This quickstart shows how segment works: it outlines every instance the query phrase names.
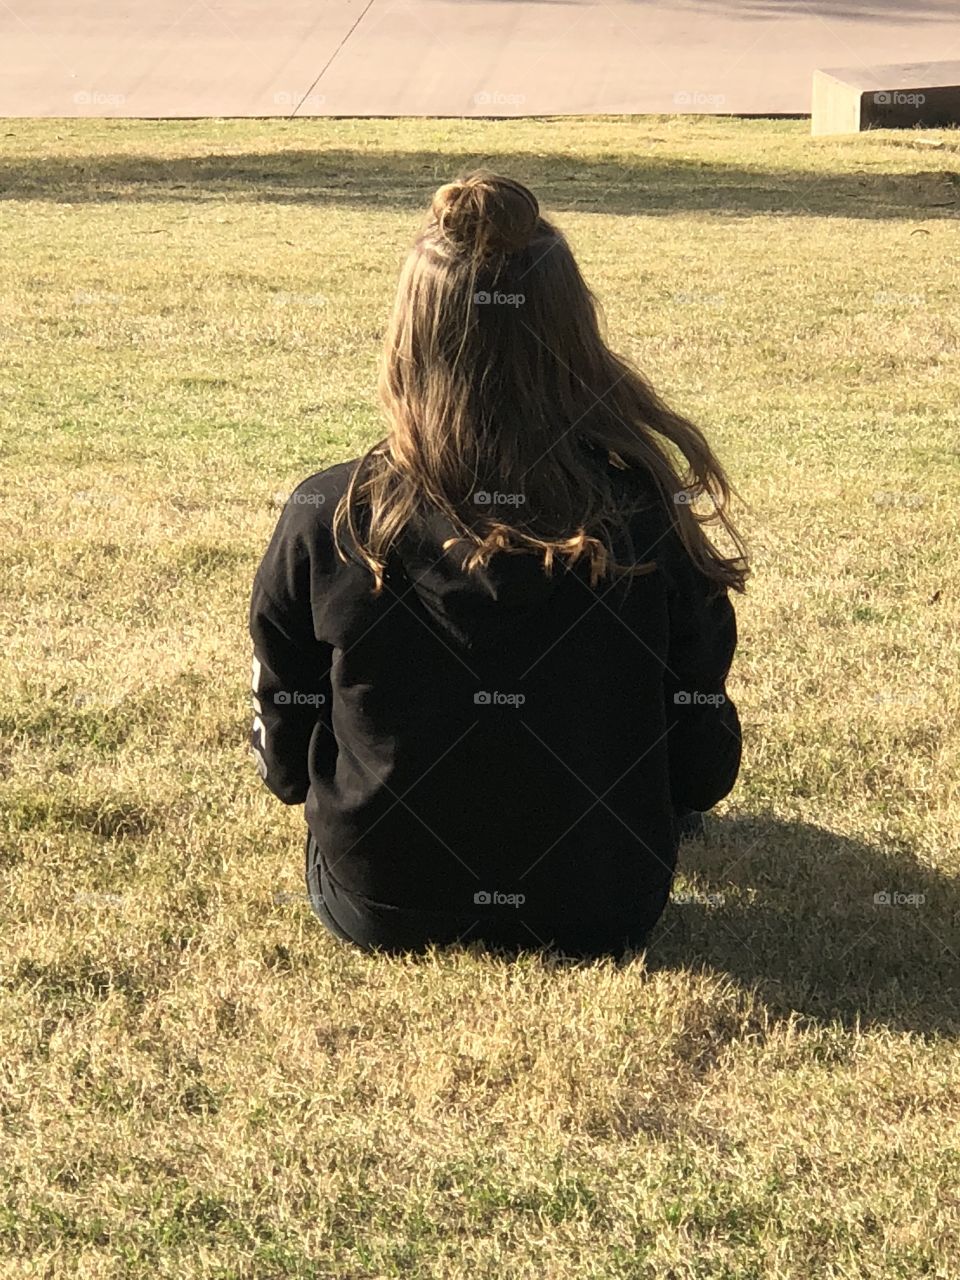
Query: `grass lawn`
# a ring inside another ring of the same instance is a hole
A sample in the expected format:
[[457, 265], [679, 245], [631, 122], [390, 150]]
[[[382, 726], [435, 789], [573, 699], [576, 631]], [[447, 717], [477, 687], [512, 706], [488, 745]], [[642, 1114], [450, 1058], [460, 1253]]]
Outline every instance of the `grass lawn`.
[[[722, 1280], [957, 1277], [960, 1252], [960, 677], [960, 134], [891, 133], [812, 141], [806, 122], [650, 118], [514, 122], [412, 121], [0, 122], [0, 404], [2, 431], [0, 726], [0, 1273], [5, 1278], [353, 1278]], [[373, 388], [378, 348], [402, 253], [436, 184], [481, 162], [525, 180], [567, 232], [605, 306], [611, 341], [707, 429], [740, 487], [756, 573], [739, 607], [741, 649], [731, 686], [746, 725], [743, 776], [701, 846], [685, 849], [675, 895], [648, 954], [620, 967], [498, 961], [473, 951], [373, 961], [327, 937], [303, 898], [300, 810], [286, 811], [263, 790], [248, 757], [248, 585], [287, 491], [307, 473], [354, 454], [382, 430]]]

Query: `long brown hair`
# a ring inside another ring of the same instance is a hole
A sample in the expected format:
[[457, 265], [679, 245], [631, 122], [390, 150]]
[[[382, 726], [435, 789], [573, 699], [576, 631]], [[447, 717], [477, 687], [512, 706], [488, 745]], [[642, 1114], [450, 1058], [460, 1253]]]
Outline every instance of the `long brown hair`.
[[[375, 591], [381, 589], [390, 550], [415, 515], [431, 508], [445, 514], [463, 545], [465, 571], [485, 565], [498, 551], [538, 553], [548, 573], [556, 560], [588, 559], [592, 583], [614, 572], [650, 572], [655, 562], [618, 564], [613, 547], [627, 515], [612, 499], [607, 465], [642, 471], [652, 480], [694, 562], [720, 586], [742, 591], [748, 570], [744, 546], [728, 514], [732, 486], [699, 427], [669, 408], [637, 370], [607, 347], [598, 324], [598, 307], [561, 232], [542, 216], [535, 196], [518, 182], [484, 171], [442, 186], [403, 268], [384, 350], [379, 389], [389, 422], [389, 433], [363, 456], [335, 513], [334, 533], [342, 557], [347, 540], [373, 574]], [[712, 543], [705, 526], [720, 527], [732, 551], [726, 556]]]

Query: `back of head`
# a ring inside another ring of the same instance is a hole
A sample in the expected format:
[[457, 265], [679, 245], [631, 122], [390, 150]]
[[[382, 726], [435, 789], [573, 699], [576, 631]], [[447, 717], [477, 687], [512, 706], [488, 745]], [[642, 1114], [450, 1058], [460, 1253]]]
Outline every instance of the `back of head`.
[[[596, 304], [563, 234], [541, 214], [537, 199], [521, 182], [482, 170], [441, 186], [433, 197], [425, 223], [404, 264], [385, 344], [379, 389], [389, 423], [387, 436], [365, 456], [336, 518], [339, 538], [347, 533], [380, 586], [387, 554], [413, 517], [426, 507], [442, 513], [451, 523], [467, 569], [480, 567], [499, 551], [536, 553], [549, 571], [555, 559], [589, 559], [593, 580], [620, 567], [642, 571], [652, 566], [616, 566], [612, 541], [625, 516], [612, 499], [606, 461], [642, 470], [660, 492], [692, 555], [717, 579], [742, 586], [741, 556], [725, 559], [714, 550], [701, 529], [704, 518], [673, 498], [686, 482], [712, 495], [715, 516], [736, 536], [722, 510], [729, 494], [725, 475], [698, 428], [670, 410], [634, 368], [611, 352], [602, 337]], [[676, 454], [687, 462], [686, 478], [678, 475]], [[362, 534], [356, 514], [361, 503], [367, 511]]]
[[450, 245], [455, 252], [475, 256], [479, 263], [519, 252], [529, 245], [540, 224], [539, 204], [533, 194], [520, 183], [491, 173], [478, 172], [462, 180], [443, 184], [434, 195], [431, 206], [429, 227], [440, 240]]

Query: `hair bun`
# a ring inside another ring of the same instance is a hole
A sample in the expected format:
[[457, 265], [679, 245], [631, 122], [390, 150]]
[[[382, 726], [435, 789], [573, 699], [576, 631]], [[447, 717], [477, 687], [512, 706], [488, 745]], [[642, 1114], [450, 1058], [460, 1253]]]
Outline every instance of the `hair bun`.
[[474, 253], [480, 258], [517, 252], [526, 247], [534, 236], [539, 220], [539, 205], [534, 195], [519, 182], [488, 172], [476, 172], [462, 179], [441, 186], [434, 195], [430, 214], [441, 235], [459, 249]]

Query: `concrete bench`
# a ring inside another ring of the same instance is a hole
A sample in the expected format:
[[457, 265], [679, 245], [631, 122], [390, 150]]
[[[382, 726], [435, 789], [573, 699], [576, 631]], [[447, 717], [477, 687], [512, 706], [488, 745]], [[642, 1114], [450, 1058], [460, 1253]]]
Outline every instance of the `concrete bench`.
[[960, 61], [888, 65], [869, 68], [851, 68], [815, 70], [813, 80], [812, 113], [812, 134], [817, 135], [851, 133], [871, 128], [941, 127], [960, 123]]

